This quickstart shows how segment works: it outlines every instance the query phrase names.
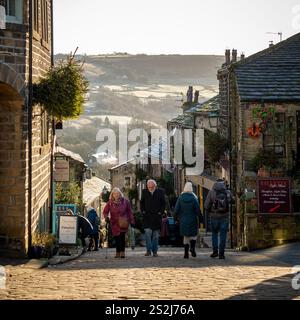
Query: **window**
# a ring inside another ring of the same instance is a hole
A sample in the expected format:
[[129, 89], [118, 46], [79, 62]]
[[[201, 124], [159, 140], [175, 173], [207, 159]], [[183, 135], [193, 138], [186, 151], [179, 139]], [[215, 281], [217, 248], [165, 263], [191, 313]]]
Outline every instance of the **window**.
[[124, 186], [127, 187], [131, 187], [131, 178], [129, 177], [125, 177], [124, 181], [125, 180]]
[[48, 144], [49, 140], [49, 125], [48, 116], [46, 112], [43, 112], [41, 118], [41, 146]]
[[4, 6], [4, 7], [6, 11], [6, 21], [9, 23], [16, 23], [21, 24], [23, 21], [23, 0], [0, 0], [0, 5]]
[[49, 37], [48, 30], [49, 32], [48, 25], [48, 19], [49, 15], [48, 2], [47, 0], [41, 0], [41, 18], [42, 36], [42, 40], [46, 42], [47, 43], [49, 43]]
[[263, 137], [263, 146], [264, 150], [269, 150], [273, 151], [275, 155], [282, 157], [286, 157], [286, 152], [285, 129], [285, 114], [283, 113], [276, 113], [272, 121], [271, 121], [267, 123]]
[[33, 3], [33, 25], [34, 31], [37, 31], [35, 32], [39, 33], [39, 0], [34, 0]]

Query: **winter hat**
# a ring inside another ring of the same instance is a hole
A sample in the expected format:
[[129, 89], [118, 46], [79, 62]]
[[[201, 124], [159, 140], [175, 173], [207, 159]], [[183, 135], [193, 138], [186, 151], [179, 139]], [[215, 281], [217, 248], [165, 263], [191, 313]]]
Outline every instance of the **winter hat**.
[[183, 193], [184, 192], [193, 192], [193, 187], [191, 182], [187, 182], [184, 187]]

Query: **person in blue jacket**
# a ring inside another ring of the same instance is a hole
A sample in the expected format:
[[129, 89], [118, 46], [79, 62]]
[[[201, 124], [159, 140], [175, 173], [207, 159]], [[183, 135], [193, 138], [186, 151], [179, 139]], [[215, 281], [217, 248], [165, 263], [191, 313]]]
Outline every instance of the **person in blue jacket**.
[[93, 228], [93, 232], [90, 238], [90, 241], [88, 251], [91, 251], [92, 246], [94, 240], [94, 251], [98, 251], [99, 239], [99, 218], [95, 209], [93, 208], [92, 208], [88, 211], [87, 216], [87, 218], [90, 222]]
[[184, 190], [178, 199], [176, 203], [175, 210], [175, 218], [179, 219], [180, 227], [180, 233], [183, 237], [184, 251], [184, 258], [187, 259], [189, 258], [189, 249], [193, 257], [196, 257], [196, 251], [195, 249], [198, 232], [199, 224], [202, 219], [202, 215], [197, 197], [193, 192], [192, 182], [187, 182], [185, 185]]

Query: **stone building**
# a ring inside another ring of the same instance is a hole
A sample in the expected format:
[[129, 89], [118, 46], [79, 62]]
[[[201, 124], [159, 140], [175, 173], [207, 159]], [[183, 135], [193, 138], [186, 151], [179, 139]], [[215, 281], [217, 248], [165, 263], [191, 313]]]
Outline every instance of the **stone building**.
[[[49, 117], [42, 107], [32, 105], [32, 83], [38, 80], [52, 65], [52, 1], [46, 0], [0, 0], [0, 6], [5, 8], [6, 22], [0, 30], [0, 249], [2, 253], [18, 256], [25, 255], [31, 243], [31, 236], [35, 231], [44, 232], [49, 231], [50, 224], [52, 157], [52, 125]], [[32, 3], [32, 10], [28, 7]]]
[[[184, 106], [184, 110], [182, 114], [169, 121], [168, 122], [167, 126], [173, 137], [175, 136], [177, 131], [183, 132], [184, 129], [191, 129], [195, 132], [195, 129], [204, 129], [204, 131], [208, 131], [216, 133], [218, 132], [219, 124], [219, 94], [206, 101], [200, 103], [198, 102], [191, 103], [189, 107]], [[205, 212], [204, 207], [204, 203], [208, 193], [213, 187], [218, 178], [226, 178], [226, 171], [222, 166], [224, 159], [216, 163], [211, 163], [205, 149], [204, 162], [204, 170], [201, 174], [195, 175], [189, 175], [187, 174], [185, 165], [174, 165], [174, 187], [177, 194], [180, 194], [183, 190], [185, 182], [188, 181], [192, 182], [195, 194], [198, 195], [200, 207], [204, 215], [204, 224], [207, 230], [210, 230], [209, 217]], [[173, 159], [174, 151], [172, 151], [175, 140], [171, 138], [171, 159]], [[193, 148], [195, 151], [196, 149], [194, 137], [192, 142]]]
[[229, 174], [231, 187], [236, 199], [236, 204], [233, 208], [234, 212], [233, 223], [235, 246], [251, 249], [266, 247], [282, 243], [287, 241], [300, 240], [300, 211], [299, 204], [300, 182], [299, 178], [300, 160], [300, 49], [300, 33], [290, 38], [253, 55], [237, 61], [237, 51], [226, 51], [226, 62], [218, 72], [218, 76], [220, 87], [220, 97], [221, 119], [220, 132], [229, 139], [231, 145]]

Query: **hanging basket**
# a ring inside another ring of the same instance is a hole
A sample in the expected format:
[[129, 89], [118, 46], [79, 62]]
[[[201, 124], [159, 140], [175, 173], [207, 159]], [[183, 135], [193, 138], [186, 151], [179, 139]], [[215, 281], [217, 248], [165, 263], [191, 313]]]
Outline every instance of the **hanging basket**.
[[40, 104], [46, 109], [49, 114], [60, 120], [63, 119], [70, 119], [79, 117], [83, 112], [84, 108], [83, 106], [86, 100], [86, 95], [88, 91], [88, 83], [83, 74], [83, 63], [79, 61], [75, 60], [75, 51], [74, 55], [69, 56], [66, 61], [59, 62], [56, 66], [52, 67], [40, 81], [40, 82], [33, 85], [33, 100], [34, 104]]

